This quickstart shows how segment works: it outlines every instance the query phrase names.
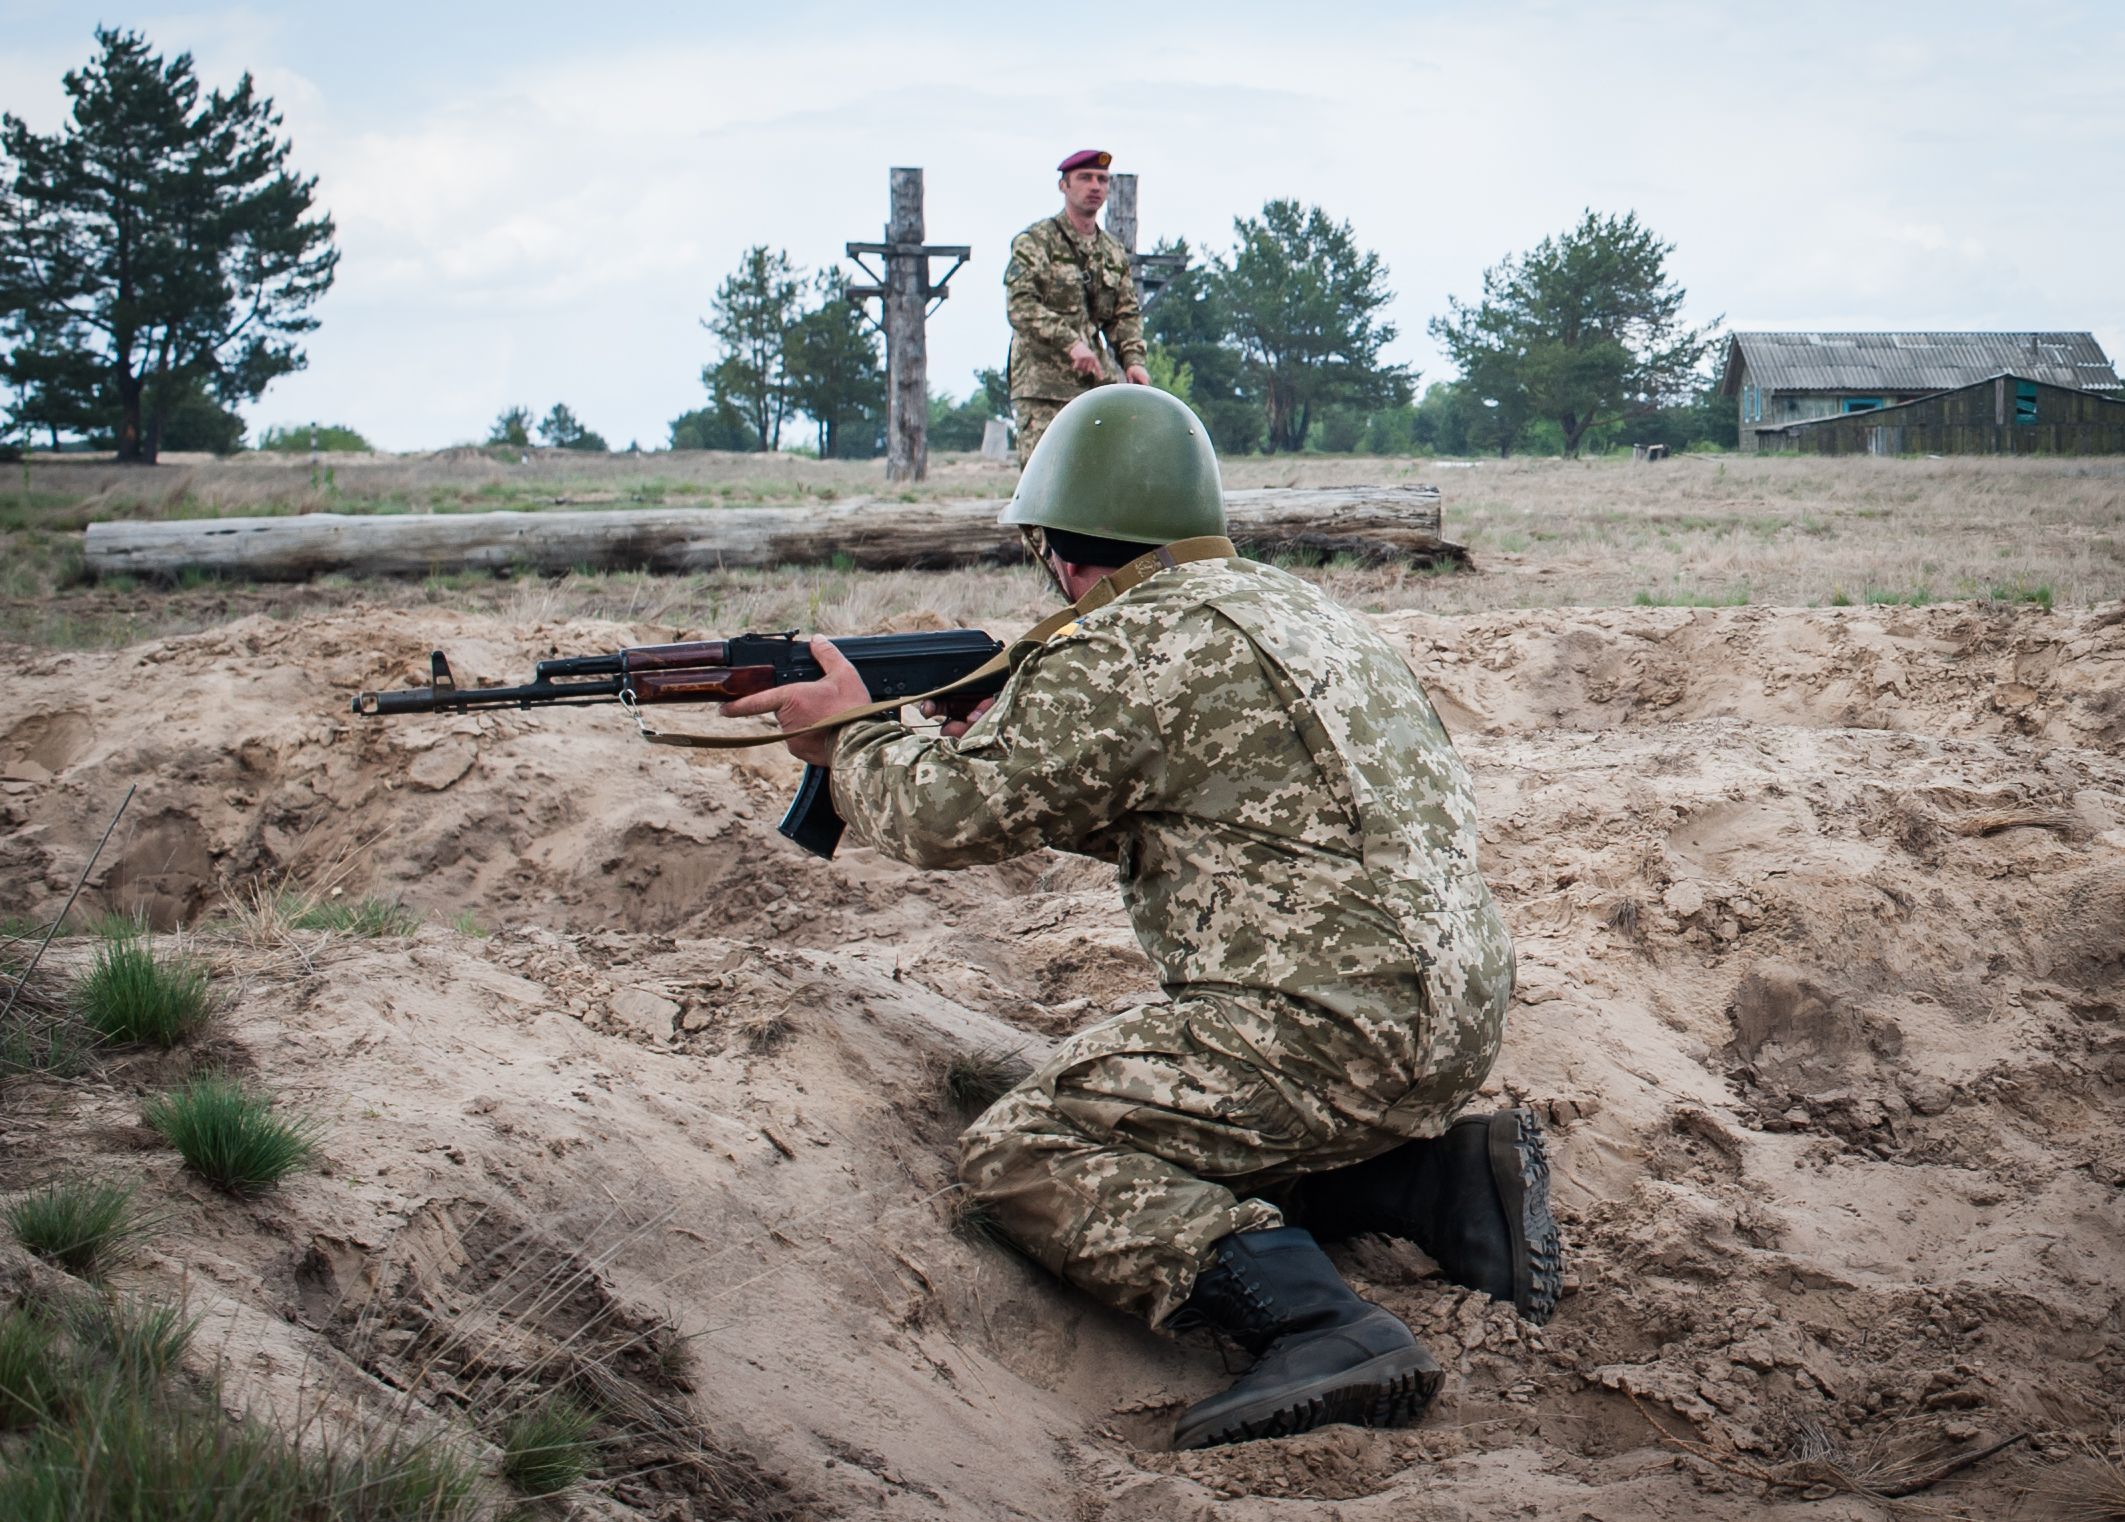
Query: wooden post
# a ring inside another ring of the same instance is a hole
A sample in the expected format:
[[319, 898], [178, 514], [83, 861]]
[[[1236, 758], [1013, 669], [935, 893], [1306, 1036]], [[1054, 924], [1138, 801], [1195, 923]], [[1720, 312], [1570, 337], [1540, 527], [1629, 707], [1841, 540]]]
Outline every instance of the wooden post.
[[1139, 254], [1138, 249], [1139, 229], [1137, 187], [1137, 176], [1132, 173], [1115, 173], [1110, 176], [1109, 193], [1105, 214], [1106, 231], [1127, 251], [1141, 307], [1147, 312], [1164, 286], [1184, 267], [1178, 256], [1166, 254]]
[[[875, 295], [882, 302], [878, 326], [886, 340], [888, 381], [887, 479], [894, 482], [923, 480], [926, 475], [927, 387], [926, 318], [931, 302], [946, 299], [950, 277], [970, 256], [970, 247], [924, 245], [923, 172], [919, 167], [896, 167], [889, 170], [889, 216], [883, 243], [850, 242], [846, 253], [870, 274], [862, 256], [875, 255], [883, 261], [883, 273], [874, 285], [850, 286], [849, 298], [859, 304]], [[956, 261], [934, 285], [929, 276], [929, 259], [942, 255], [956, 256]]]
[[882, 318], [886, 341], [888, 374], [887, 481], [920, 481], [926, 476], [927, 382], [926, 319], [927, 258], [901, 253], [908, 246], [920, 247], [924, 240], [923, 171], [919, 168], [890, 169], [890, 218], [886, 228], [886, 241], [895, 248], [887, 258]]
[[1136, 255], [1138, 235], [1137, 202], [1137, 176], [1132, 173], [1115, 173], [1110, 176], [1108, 198], [1105, 210], [1106, 229], [1131, 256]]

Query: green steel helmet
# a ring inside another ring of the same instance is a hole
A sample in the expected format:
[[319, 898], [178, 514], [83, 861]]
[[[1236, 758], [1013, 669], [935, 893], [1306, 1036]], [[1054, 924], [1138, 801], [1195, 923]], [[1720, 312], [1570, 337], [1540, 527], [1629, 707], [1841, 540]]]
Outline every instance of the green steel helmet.
[[1000, 523], [1025, 527], [1037, 526], [1150, 545], [1161, 545], [1199, 536], [1225, 534], [1226, 520], [1218, 463], [1206, 427], [1183, 401], [1149, 385], [1109, 384], [1084, 393], [1063, 407], [1037, 442]]

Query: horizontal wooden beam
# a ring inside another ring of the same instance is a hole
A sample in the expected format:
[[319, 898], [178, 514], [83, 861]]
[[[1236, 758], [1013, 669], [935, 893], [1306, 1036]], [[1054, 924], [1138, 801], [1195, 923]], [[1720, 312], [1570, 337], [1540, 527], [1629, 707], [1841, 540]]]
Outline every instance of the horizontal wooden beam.
[[[92, 522], [84, 537], [89, 574], [172, 578], [189, 571], [268, 581], [296, 581], [337, 571], [374, 576], [415, 576], [464, 568], [562, 573], [577, 567], [685, 572], [722, 568], [841, 563], [872, 570], [1015, 563], [1022, 556], [1019, 533], [996, 522], [1004, 500], [911, 503], [858, 499], [826, 506], [358, 515], [320, 513], [284, 517]], [[1439, 495], [1425, 486], [1249, 489], [1227, 493], [1231, 535], [1244, 549], [1427, 564], [1465, 560], [1465, 549], [1442, 540]]]

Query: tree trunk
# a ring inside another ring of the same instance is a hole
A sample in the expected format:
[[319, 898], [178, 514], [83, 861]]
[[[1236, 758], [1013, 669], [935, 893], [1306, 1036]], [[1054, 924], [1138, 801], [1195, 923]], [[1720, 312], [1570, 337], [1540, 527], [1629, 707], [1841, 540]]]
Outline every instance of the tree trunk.
[[121, 462], [154, 463], [155, 456], [152, 450], [147, 448], [142, 429], [142, 410], [143, 382], [126, 371], [119, 372], [116, 382], [121, 404], [121, 415], [116, 442], [116, 459]]
[[[190, 569], [268, 581], [294, 581], [335, 571], [374, 576], [417, 576], [460, 568], [561, 573], [579, 566], [675, 573], [723, 568], [848, 563], [867, 571], [1016, 563], [1023, 556], [1019, 534], [995, 523], [1003, 501], [903, 503], [860, 498], [827, 506], [358, 516], [319, 514], [266, 518], [92, 523], [86, 532], [85, 559], [90, 574], [174, 577]], [[1465, 548], [1442, 540], [1438, 492], [1418, 485], [1234, 491], [1227, 494], [1231, 538], [1253, 553], [1293, 551], [1427, 565], [1465, 561]]]

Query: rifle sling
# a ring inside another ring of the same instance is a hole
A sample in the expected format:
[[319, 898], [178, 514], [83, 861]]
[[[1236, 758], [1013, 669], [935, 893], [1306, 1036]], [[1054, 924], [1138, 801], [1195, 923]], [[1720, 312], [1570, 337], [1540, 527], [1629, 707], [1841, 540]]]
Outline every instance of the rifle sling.
[[1203, 535], [1155, 548], [1104, 577], [1071, 606], [1044, 619], [983, 664], [955, 680], [924, 693], [856, 706], [802, 729], [739, 735], [694, 735], [651, 730], [644, 721], [639, 706], [627, 704], [643, 738], [650, 743], [709, 749], [736, 749], [783, 741], [796, 736], [835, 729], [857, 720], [890, 712], [944, 695], [1010, 667], [1014, 653], [1026, 645], [1038, 645], [1073, 626], [1080, 617], [1106, 605], [1161, 571], [1194, 562], [1236, 557], [1238, 552], [1228, 537]]

